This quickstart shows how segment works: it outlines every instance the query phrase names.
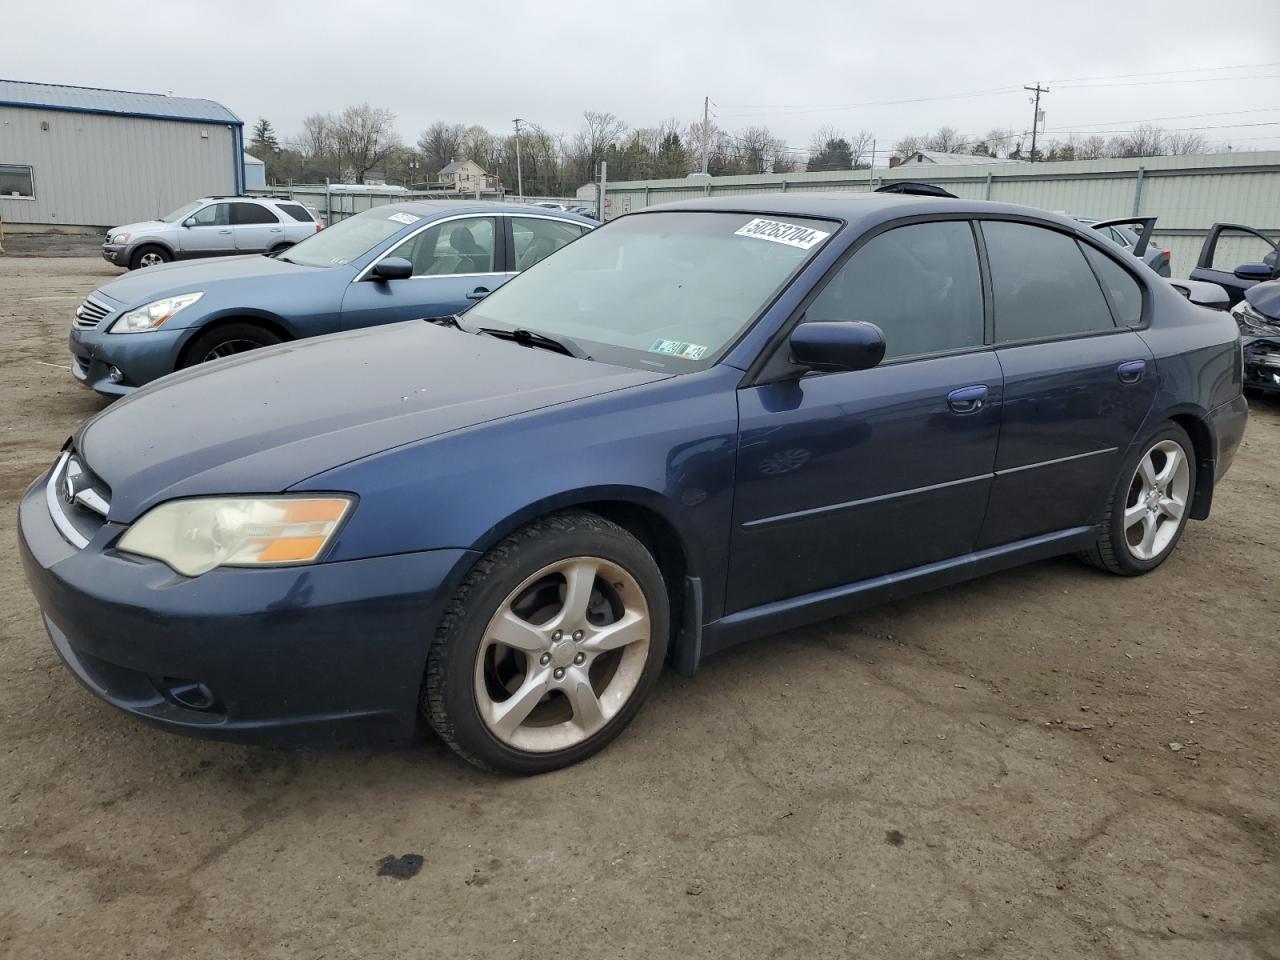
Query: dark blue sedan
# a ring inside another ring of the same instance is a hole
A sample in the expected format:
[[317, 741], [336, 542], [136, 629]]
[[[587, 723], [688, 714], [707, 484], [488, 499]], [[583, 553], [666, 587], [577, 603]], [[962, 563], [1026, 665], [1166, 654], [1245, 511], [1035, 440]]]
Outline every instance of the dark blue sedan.
[[707, 200], [659, 207], [612, 221], [506, 285], [455, 321], [404, 323], [292, 343], [177, 374], [107, 410], [81, 428], [21, 501], [22, 557], [55, 647], [81, 682], [116, 707], [171, 730], [224, 739], [409, 734], [422, 717], [465, 758], [500, 772], [536, 773], [584, 759], [617, 735], [639, 709], [666, 662], [687, 675], [706, 656], [743, 640], [1053, 555], [1074, 554], [1115, 575], [1147, 574], [1171, 555], [1189, 518], [1204, 519], [1247, 425], [1238, 334], [1230, 315], [1197, 307], [1134, 258], [1067, 218], [1017, 206], [903, 195], [804, 195]]
[[405, 320], [444, 317], [459, 313], [515, 275], [594, 227], [596, 223], [571, 213], [510, 204], [433, 201], [380, 206], [344, 220], [279, 253], [176, 263], [120, 276], [96, 290], [78, 307], [70, 330], [71, 370], [76, 379], [104, 395], [121, 396], [176, 370], [284, 341]]

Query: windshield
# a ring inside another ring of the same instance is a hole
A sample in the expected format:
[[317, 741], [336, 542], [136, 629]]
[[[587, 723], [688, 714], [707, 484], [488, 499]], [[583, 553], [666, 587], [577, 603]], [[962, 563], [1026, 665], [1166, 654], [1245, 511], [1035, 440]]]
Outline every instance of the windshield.
[[405, 229], [406, 225], [418, 222], [422, 217], [402, 212], [388, 212], [384, 207], [374, 209], [342, 220], [292, 246], [280, 259], [307, 266], [326, 267], [345, 265], [360, 257], [387, 239]]
[[202, 206], [203, 201], [195, 201], [185, 204], [176, 210], [159, 218], [163, 222], [171, 223], [180, 221]]
[[562, 336], [577, 342], [597, 360], [682, 374], [708, 366], [729, 346], [838, 227], [832, 222], [792, 217], [760, 217], [743, 213], [666, 212], [632, 215], [585, 235], [498, 289], [464, 315], [465, 328], [522, 328], [553, 337]]

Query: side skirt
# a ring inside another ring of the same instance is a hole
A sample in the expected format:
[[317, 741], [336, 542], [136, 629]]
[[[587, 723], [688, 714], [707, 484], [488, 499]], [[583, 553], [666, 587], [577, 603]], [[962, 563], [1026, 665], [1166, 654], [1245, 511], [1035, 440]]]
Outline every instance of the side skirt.
[[[1032, 562], [1085, 549], [1093, 543], [1097, 531], [1091, 526], [1081, 526], [1055, 532], [975, 552], [956, 558], [738, 611], [704, 626], [698, 652], [699, 657], [718, 652], [743, 642], [988, 574]], [[685, 666], [689, 673], [697, 665], [693, 663]]]

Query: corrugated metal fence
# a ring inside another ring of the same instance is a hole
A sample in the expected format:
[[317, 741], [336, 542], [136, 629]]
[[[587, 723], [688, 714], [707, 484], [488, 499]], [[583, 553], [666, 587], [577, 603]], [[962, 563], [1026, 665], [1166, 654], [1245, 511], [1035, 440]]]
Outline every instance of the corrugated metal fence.
[[452, 191], [416, 191], [387, 193], [365, 192], [347, 193], [340, 188], [327, 190], [324, 184], [305, 184], [248, 190], [249, 194], [256, 196], [272, 196], [293, 199], [312, 207], [330, 224], [378, 206], [416, 200], [446, 200], [472, 204], [478, 200], [485, 201], [532, 204], [544, 201], [573, 205], [585, 203], [574, 198], [526, 196], [522, 199], [513, 194], [494, 191], [471, 193]]
[[915, 165], [856, 171], [623, 182], [607, 185], [608, 218], [656, 204], [695, 197], [828, 190], [864, 192], [897, 180], [918, 180], [938, 185], [961, 197], [1016, 203], [1098, 219], [1141, 215], [1158, 217], [1153, 242], [1172, 250], [1172, 275], [1185, 277], [1194, 266], [1204, 237], [1214, 222], [1232, 222], [1252, 226], [1269, 235], [1280, 235], [1280, 151], [1028, 164]]

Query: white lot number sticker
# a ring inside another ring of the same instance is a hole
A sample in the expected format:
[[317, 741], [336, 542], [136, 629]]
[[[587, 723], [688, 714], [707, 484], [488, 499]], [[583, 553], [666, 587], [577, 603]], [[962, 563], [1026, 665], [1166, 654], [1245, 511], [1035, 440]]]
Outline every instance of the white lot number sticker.
[[396, 213], [389, 215], [387, 219], [404, 224], [413, 224], [422, 218], [406, 213]]
[[692, 360], [698, 360], [704, 357], [708, 351], [708, 347], [687, 342], [659, 338], [649, 348], [650, 352]]
[[760, 218], [755, 218], [735, 232], [735, 235], [773, 241], [806, 250], [810, 249], [827, 238], [831, 233], [793, 224]]

